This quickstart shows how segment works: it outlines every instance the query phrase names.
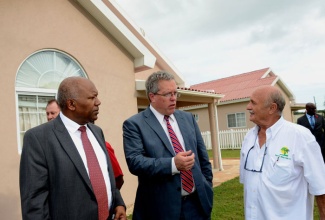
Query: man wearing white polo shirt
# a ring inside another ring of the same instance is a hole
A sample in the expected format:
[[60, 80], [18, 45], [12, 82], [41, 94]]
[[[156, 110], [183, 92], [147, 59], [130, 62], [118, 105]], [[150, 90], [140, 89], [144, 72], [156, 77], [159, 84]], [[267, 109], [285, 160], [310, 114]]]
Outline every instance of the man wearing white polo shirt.
[[315, 195], [321, 219], [325, 219], [325, 166], [317, 143], [314, 136], [304, 127], [287, 121], [281, 116], [285, 105], [285, 100], [281, 93], [276, 87], [270, 86], [263, 86], [255, 90], [252, 94], [247, 109], [250, 114], [250, 120], [257, 125], [247, 133], [244, 139], [241, 151], [240, 168], [240, 182], [244, 184], [244, 193], [245, 219], [266, 219], [275, 220], [286, 219], [284, 220], [299, 219], [308, 220], [313, 219], [314, 196]]

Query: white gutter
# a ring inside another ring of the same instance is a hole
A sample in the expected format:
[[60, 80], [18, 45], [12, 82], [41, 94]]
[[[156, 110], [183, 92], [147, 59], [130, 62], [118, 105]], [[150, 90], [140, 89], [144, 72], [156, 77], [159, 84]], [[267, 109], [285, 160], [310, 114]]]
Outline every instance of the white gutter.
[[134, 65], [135, 69], [145, 69], [154, 68], [156, 60], [156, 58], [139, 40], [122, 22], [105, 4], [102, 0], [76, 0], [79, 4], [95, 18], [115, 39], [134, 57]]

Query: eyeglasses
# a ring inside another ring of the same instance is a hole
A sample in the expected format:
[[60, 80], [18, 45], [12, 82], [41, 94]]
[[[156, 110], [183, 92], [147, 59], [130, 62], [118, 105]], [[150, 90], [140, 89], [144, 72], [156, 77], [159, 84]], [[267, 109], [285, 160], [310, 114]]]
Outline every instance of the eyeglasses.
[[247, 161], [250, 151], [254, 148], [256, 140], [255, 140], [254, 144], [249, 150], [247, 154], [244, 166], [244, 169], [248, 171], [261, 173], [262, 171], [263, 166], [266, 153], [267, 153], [267, 147], [265, 142], [265, 148], [263, 157], [260, 169], [261, 170], [247, 169], [246, 164], [247, 166]]
[[172, 96], [176, 96], [174, 97], [179, 98], [181, 94], [177, 92], [170, 92], [168, 93], [163, 94], [155, 93], [154, 94], [154, 95], [158, 95], [162, 96], [166, 98], [171, 98]]

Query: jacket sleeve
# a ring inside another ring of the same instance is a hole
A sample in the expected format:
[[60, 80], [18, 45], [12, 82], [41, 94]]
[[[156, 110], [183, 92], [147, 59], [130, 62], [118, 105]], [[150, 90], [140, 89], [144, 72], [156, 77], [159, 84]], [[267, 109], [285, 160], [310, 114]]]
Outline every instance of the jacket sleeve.
[[37, 138], [33, 132], [27, 131], [24, 137], [23, 148], [21, 156], [20, 167], [20, 190], [21, 198], [22, 218], [25, 220], [38, 220], [50, 219], [49, 213], [48, 194], [49, 196], [48, 173], [47, 164], [44, 153], [39, 140]]

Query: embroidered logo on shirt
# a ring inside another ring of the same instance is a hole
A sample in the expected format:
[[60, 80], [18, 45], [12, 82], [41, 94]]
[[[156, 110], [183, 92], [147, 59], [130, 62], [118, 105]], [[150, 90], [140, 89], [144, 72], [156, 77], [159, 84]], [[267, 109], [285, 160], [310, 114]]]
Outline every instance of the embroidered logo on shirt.
[[286, 146], [284, 146], [280, 149], [281, 153], [279, 154], [275, 154], [275, 156], [279, 158], [288, 159], [290, 160], [292, 158], [289, 158], [289, 151], [290, 151], [288, 147]]

